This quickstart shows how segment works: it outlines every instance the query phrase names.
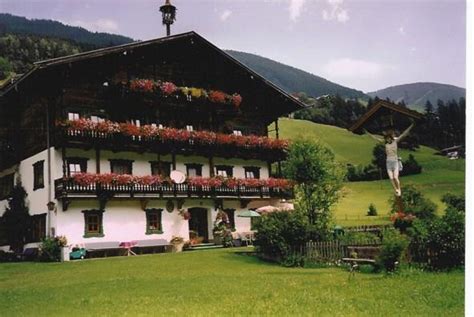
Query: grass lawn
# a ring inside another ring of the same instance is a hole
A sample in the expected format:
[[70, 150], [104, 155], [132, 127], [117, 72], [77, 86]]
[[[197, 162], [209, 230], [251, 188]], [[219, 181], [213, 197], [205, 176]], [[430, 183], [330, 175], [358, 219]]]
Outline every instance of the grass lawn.
[[415, 270], [406, 270], [394, 276], [357, 273], [354, 279], [348, 280], [349, 273], [343, 268], [286, 268], [261, 261], [253, 257], [235, 254], [241, 249], [221, 249], [216, 250], [129, 257], [121, 257], [65, 263], [26, 263], [0, 264], [0, 311], [2, 316], [55, 316], [78, 315], [84, 316], [135, 315], [222, 315], [340, 316], [464, 316], [464, 272], [438, 273], [428, 273]]
[[[338, 161], [344, 164], [348, 163], [365, 166], [372, 161], [372, 150], [376, 143], [373, 139], [366, 135], [356, 135], [345, 129], [327, 125], [317, 124], [305, 120], [279, 119], [280, 132], [281, 138], [296, 139], [302, 137], [318, 140], [333, 150]], [[451, 160], [435, 154], [436, 150], [422, 146], [416, 151], [400, 150], [401, 156], [405, 159], [412, 153], [423, 168], [423, 174], [401, 177], [402, 189], [404, 184], [414, 184], [421, 190], [424, 195], [435, 202], [438, 206], [438, 213], [446, 209], [440, 198], [447, 192], [458, 193], [465, 193], [465, 160]], [[344, 185], [343, 197], [334, 208], [334, 215], [336, 223], [343, 225], [376, 224], [388, 222], [389, 205], [388, 200], [392, 194], [393, 190], [388, 180], [380, 181], [358, 182], [349, 182]], [[375, 204], [380, 217], [366, 217], [366, 212], [370, 203]]]

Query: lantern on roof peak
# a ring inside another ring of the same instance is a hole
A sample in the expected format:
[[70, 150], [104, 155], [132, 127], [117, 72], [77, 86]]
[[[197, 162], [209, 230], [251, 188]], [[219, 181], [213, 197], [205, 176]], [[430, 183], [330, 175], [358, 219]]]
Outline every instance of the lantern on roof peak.
[[170, 28], [171, 24], [173, 24], [176, 19], [176, 7], [171, 4], [170, 0], [166, 0], [164, 5], [160, 6], [160, 11], [162, 14], [162, 21], [163, 25], [166, 25], [167, 35], [168, 36], [170, 36]]

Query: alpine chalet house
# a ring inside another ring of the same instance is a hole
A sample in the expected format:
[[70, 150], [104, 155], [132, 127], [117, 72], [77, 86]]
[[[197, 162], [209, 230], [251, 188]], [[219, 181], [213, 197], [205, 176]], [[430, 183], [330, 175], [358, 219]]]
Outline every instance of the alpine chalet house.
[[166, 245], [175, 235], [188, 240], [191, 232], [206, 241], [213, 241], [213, 225], [218, 211], [225, 211], [229, 217], [229, 223], [237, 231], [250, 231], [251, 219], [237, 216], [246, 209], [277, 203], [291, 191], [291, 184], [278, 176], [278, 162], [285, 158], [286, 141], [267, 137], [269, 124], [277, 122], [278, 117], [300, 109], [302, 104], [216, 47], [194, 32], [117, 46], [39, 62], [26, 74], [1, 90], [0, 101], [0, 216], [4, 211], [15, 183], [20, 181], [26, 191], [32, 223], [29, 242], [37, 242], [47, 235], [65, 235], [70, 244], [112, 243], [127, 241], [161, 241]]

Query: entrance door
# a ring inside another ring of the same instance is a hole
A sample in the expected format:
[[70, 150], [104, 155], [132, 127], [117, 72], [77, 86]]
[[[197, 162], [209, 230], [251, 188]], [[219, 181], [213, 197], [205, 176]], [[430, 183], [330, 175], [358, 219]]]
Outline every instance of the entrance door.
[[189, 208], [188, 210], [192, 217], [189, 220], [190, 239], [194, 238], [193, 237], [193, 231], [196, 233], [198, 237], [203, 237], [205, 242], [207, 242], [209, 237], [208, 234], [208, 210], [204, 208]]

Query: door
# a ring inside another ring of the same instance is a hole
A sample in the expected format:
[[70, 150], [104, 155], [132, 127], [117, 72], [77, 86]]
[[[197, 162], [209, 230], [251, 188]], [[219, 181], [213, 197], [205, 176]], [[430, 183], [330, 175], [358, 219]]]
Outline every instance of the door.
[[204, 208], [189, 208], [188, 210], [191, 216], [189, 220], [190, 239], [193, 239], [194, 231], [198, 237], [202, 237], [204, 242], [207, 242], [209, 237], [208, 232], [208, 210]]

